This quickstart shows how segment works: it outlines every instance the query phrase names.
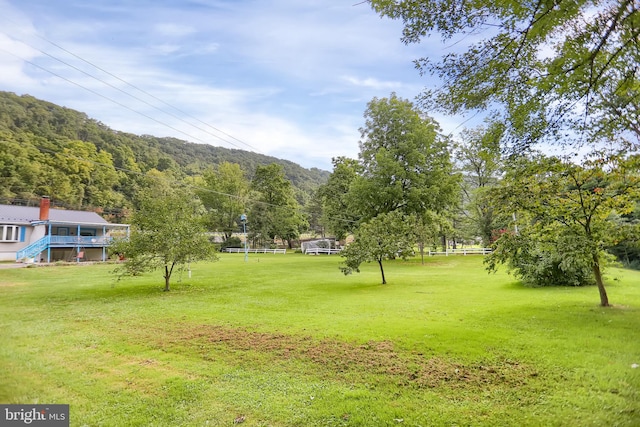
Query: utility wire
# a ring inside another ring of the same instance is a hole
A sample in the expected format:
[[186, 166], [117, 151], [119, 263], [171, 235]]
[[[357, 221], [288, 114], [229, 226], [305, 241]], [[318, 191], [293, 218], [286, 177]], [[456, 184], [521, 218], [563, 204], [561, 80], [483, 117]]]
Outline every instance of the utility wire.
[[[221, 130], [168, 103], [148, 92], [130, 83], [118, 76], [100, 67], [50, 40], [45, 37], [35, 34], [36, 37], [50, 44], [96, 69], [112, 77], [130, 87], [159, 102], [179, 113], [196, 121], [201, 124], [222, 134], [248, 147], [254, 151], [264, 154], [260, 150], [228, 133]], [[12, 38], [53, 59], [86, 75], [159, 111], [177, 119], [193, 127], [240, 149], [242, 148], [234, 143], [224, 138], [185, 120], [181, 117], [175, 114], [162, 109], [97, 77], [75, 66], [70, 64], [55, 56], [33, 46], [22, 39], [18, 39], [12, 34]], [[22, 60], [34, 65], [33, 63], [3, 49], [5, 51]], [[67, 81], [70, 81], [41, 67], [44, 70], [53, 74]], [[18, 24], [4, 17], [5, 21], [16, 25]], [[138, 112], [128, 108], [130, 111]], [[152, 119], [160, 124], [158, 120]], [[122, 106], [122, 103], [115, 103]], [[79, 85], [82, 89], [87, 89]], [[89, 91], [95, 94], [95, 91]]]
[[[47, 42], [61, 50], [114, 78], [128, 86], [142, 93], [185, 116], [186, 116], [208, 127], [248, 147], [257, 152], [261, 152], [260, 150], [226, 132], [210, 124], [205, 122], [194, 116], [170, 104], [148, 92], [110, 72], [96, 65], [72, 52], [49, 40], [39, 35], [35, 35], [39, 38]], [[223, 139], [224, 141], [237, 147], [237, 145]], [[168, 114], [173, 115], [162, 110], [159, 110]]]
[[[53, 75], [103, 98], [108, 100], [126, 109], [141, 115], [149, 119], [168, 127], [189, 137], [205, 142], [180, 130], [143, 113], [135, 110], [121, 103], [60, 75], [4, 49], [0, 47], [0, 50]], [[184, 183], [177, 180], [167, 181], [171, 183], [178, 183], [194, 190], [203, 191], [238, 199], [254, 203], [272, 207], [287, 208], [292, 208], [289, 206], [282, 206], [254, 199], [216, 191], [206, 188]], [[144, 175], [144, 173], [110, 165], [79, 157], [39, 147], [39, 151], [47, 152], [51, 154], [62, 156], [106, 167], [113, 167], [114, 169], [133, 174]], [[316, 212], [306, 210], [302, 208], [293, 208], [302, 213], [312, 214]], [[338, 221], [354, 223], [358, 221], [347, 220], [339, 218]]]
[[60, 59], [25, 42], [20, 40], [23, 43], [51, 58], [69, 67], [74, 69], [87, 76], [116, 90], [161, 112], [179, 120], [197, 129], [223, 141], [239, 149], [242, 148], [238, 145], [206, 130], [187, 121], [175, 114], [164, 110], [132, 94], [125, 91], [120, 88], [93, 75], [79, 68]]
[[[172, 109], [256, 151], [261, 152], [249, 144], [197, 118], [134, 85], [114, 74], [100, 67], [44, 37], [37, 34], [35, 36], [87, 64]], [[91, 78], [155, 109], [225, 142], [238, 148], [241, 148], [236, 144], [197, 126], [170, 112], [164, 110], [138, 97], [79, 68], [20, 39], [13, 37], [12, 38], [53, 59]], [[190, 138], [206, 143], [207, 142], [146, 114], [136, 110], [120, 102], [76, 82], [0, 47], [0, 50], [65, 81], [128, 110], [169, 128]], [[291, 208], [290, 206], [282, 206], [258, 200], [217, 191], [207, 188], [185, 183], [177, 180], [171, 180], [161, 177], [170, 183], [184, 185], [190, 189], [219, 195], [272, 207]], [[130, 174], [145, 175], [144, 173], [75, 156], [39, 147], [40, 151], [94, 164], [99, 166], [108, 167]], [[302, 208], [295, 208], [302, 213], [312, 214], [318, 212], [308, 211]], [[339, 221], [355, 223], [355, 221], [340, 218]], [[16, 24], [11, 20], [4, 18], [3, 20]]]
[[134, 109], [120, 102], [71, 80], [65, 77], [17, 55], [0, 47], [0, 51], [7, 53], [29, 64], [53, 75], [65, 81], [81, 88], [128, 110], [151, 120], [157, 123], [167, 127], [188, 137], [206, 144], [207, 141], [189, 134], [173, 126], [159, 120], [149, 115]]

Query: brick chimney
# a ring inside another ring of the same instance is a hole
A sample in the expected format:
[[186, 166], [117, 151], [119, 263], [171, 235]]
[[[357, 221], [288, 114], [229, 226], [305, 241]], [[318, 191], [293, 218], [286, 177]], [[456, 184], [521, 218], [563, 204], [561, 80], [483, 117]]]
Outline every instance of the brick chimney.
[[41, 221], [45, 221], [49, 219], [50, 200], [48, 196], [44, 196], [41, 198], [40, 205], [40, 214], [39, 218]]

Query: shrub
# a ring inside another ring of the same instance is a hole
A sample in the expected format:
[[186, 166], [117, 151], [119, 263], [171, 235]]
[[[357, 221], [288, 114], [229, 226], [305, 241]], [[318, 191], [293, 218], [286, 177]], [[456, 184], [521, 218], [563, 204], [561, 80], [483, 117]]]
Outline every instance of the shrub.
[[560, 239], [553, 243], [544, 243], [523, 234], [507, 233], [502, 234], [494, 245], [494, 252], [488, 256], [485, 262], [490, 270], [495, 271], [498, 264], [505, 264], [510, 272], [522, 281], [524, 285], [533, 287], [554, 286], [577, 286], [594, 285], [595, 281], [592, 269], [585, 257], [575, 257], [561, 254], [557, 247]]

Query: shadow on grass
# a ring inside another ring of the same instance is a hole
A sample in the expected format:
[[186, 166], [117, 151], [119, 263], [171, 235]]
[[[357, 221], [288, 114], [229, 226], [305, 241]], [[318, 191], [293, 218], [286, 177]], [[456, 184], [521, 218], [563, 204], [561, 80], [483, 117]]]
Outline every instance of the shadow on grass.
[[377, 290], [384, 291], [390, 289], [388, 288], [394, 285], [390, 284], [381, 284], [378, 278], [378, 281], [364, 281], [360, 280], [354, 283], [353, 282], [349, 283], [345, 281], [345, 283], [338, 285], [332, 282], [330, 289], [333, 292], [338, 292], [342, 294], [347, 294], [356, 293], [360, 291], [373, 291]]

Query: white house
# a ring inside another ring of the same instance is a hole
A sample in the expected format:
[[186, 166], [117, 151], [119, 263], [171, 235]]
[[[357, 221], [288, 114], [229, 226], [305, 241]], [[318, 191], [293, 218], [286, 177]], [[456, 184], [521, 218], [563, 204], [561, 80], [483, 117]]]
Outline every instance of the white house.
[[115, 235], [128, 236], [129, 225], [110, 223], [94, 212], [57, 209], [50, 208], [49, 198], [43, 196], [39, 207], [31, 207], [11, 205], [0, 205], [0, 261], [35, 262], [74, 261], [107, 261], [107, 247]]

